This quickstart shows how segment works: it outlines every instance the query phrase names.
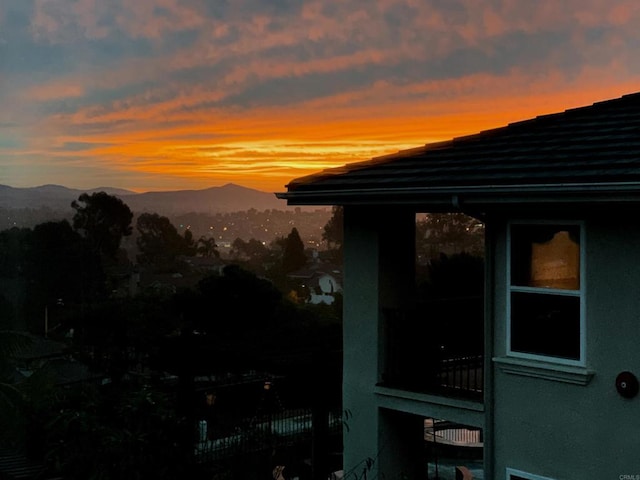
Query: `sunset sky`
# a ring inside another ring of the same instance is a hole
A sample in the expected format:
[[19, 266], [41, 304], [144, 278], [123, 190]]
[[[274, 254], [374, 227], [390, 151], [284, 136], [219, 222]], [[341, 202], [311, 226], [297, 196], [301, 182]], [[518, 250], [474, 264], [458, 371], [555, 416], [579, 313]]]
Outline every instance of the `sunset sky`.
[[78, 0], [0, 0], [0, 184], [23, 187], [54, 183], [84, 189], [108, 185], [137, 191], [199, 189], [231, 182], [266, 191], [282, 191], [289, 180], [322, 169], [503, 125], [507, 123], [640, 91], [640, 1], [634, 0]]

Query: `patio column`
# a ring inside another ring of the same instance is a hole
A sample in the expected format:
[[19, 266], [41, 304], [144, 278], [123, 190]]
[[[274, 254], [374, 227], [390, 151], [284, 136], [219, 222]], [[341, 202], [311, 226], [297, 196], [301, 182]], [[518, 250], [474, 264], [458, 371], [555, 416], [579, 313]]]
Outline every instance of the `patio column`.
[[367, 467], [367, 460], [374, 461], [372, 469], [366, 475], [374, 478], [382, 444], [395, 441], [397, 429], [381, 427], [377, 403], [373, 389], [380, 379], [380, 362], [383, 331], [381, 313], [381, 308], [397, 308], [409, 306], [413, 299], [415, 253], [415, 216], [413, 212], [385, 207], [364, 207], [346, 206], [345, 210], [344, 231], [344, 291], [345, 297], [343, 327], [343, 407], [347, 415], [344, 437], [344, 467], [346, 472], [352, 471], [360, 476]]
[[424, 417], [407, 413], [381, 409], [380, 416], [382, 438], [380, 440], [380, 456], [379, 466], [380, 472], [384, 472], [384, 478], [396, 479], [421, 480], [425, 478], [426, 470], [424, 451]]

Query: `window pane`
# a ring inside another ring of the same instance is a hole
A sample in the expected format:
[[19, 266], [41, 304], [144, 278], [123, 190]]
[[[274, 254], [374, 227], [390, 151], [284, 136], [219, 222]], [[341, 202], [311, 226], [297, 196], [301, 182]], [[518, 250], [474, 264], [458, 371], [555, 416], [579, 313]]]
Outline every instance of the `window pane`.
[[580, 360], [580, 297], [531, 293], [513, 292], [511, 296], [511, 351], [558, 357], [576, 360]]
[[512, 225], [511, 234], [511, 263], [512, 285], [521, 286], [575, 290], [580, 289], [580, 228], [576, 225]]

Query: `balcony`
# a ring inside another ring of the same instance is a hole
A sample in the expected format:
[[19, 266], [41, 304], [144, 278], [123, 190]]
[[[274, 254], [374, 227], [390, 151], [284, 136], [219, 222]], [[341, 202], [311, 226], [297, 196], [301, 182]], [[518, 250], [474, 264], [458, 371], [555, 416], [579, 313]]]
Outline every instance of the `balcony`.
[[429, 300], [410, 310], [388, 309], [383, 312], [383, 339], [381, 365], [381, 385], [391, 388], [478, 401], [482, 401], [484, 377], [483, 299], [475, 296]]

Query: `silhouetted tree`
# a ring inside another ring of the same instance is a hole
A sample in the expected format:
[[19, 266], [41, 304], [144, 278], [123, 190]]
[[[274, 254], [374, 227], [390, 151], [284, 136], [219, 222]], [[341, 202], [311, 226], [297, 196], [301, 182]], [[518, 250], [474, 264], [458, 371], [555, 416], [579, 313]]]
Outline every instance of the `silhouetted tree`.
[[284, 272], [287, 273], [291, 272], [303, 267], [306, 264], [307, 260], [304, 250], [304, 245], [295, 226], [285, 240], [282, 259]]
[[179, 234], [177, 230], [167, 217], [158, 215], [157, 213], [143, 213], [138, 217], [136, 225], [139, 235], [136, 242], [140, 252], [137, 257], [138, 263], [146, 265], [153, 265], [159, 268], [174, 268], [178, 256], [189, 254], [190, 250], [190, 246], [187, 239]]
[[344, 236], [344, 230], [343, 226], [344, 220], [344, 208], [341, 206], [334, 206], [332, 210], [332, 216], [323, 228], [322, 239], [327, 242], [327, 247], [330, 249], [341, 249]]
[[332, 210], [332, 215], [324, 227], [322, 238], [327, 243], [327, 250], [323, 256], [330, 262], [338, 265], [342, 264], [343, 258], [343, 244], [344, 230], [343, 226], [344, 220], [344, 208], [341, 206], [334, 206]]
[[482, 257], [463, 252], [451, 255], [442, 254], [437, 258], [430, 260], [427, 266], [426, 278], [418, 283], [418, 296], [429, 311], [428, 331], [432, 338], [437, 338], [440, 355], [477, 354], [482, 353], [483, 343], [483, 320], [484, 262]]
[[73, 220], [73, 228], [86, 238], [93, 249], [105, 257], [110, 259], [114, 258], [119, 248], [122, 237], [130, 235], [132, 231], [131, 223], [133, 215], [128, 206], [121, 199], [103, 192], [97, 192], [90, 195], [86, 193], [81, 194], [77, 201], [73, 201], [71, 205], [76, 211]]
[[28, 244], [32, 231], [31, 229], [13, 227], [11, 229], [0, 231], [0, 277], [5, 278], [13, 278], [21, 276], [24, 272], [25, 264], [29, 249]]
[[240, 257], [244, 250], [246, 243], [245, 241], [238, 237], [232, 242], [231, 247], [230, 254], [233, 258], [237, 259]]
[[427, 267], [426, 278], [419, 285], [423, 298], [445, 298], [482, 296], [484, 288], [484, 262], [482, 257], [463, 252], [448, 256], [442, 252], [439, 257], [430, 260]]
[[263, 258], [267, 253], [268, 249], [263, 243], [253, 238], [246, 242], [240, 238], [236, 238], [232, 244], [231, 255], [237, 259], [242, 258], [249, 260], [254, 260]]
[[3, 285], [3, 293], [6, 301], [0, 303], [3, 307], [0, 311], [0, 319], [5, 321], [5, 328], [20, 328], [24, 323], [23, 305], [25, 300], [27, 282], [26, 273], [30, 247], [31, 229], [14, 227], [7, 230], [0, 231], [0, 281], [7, 280]]
[[85, 386], [80, 395], [68, 395], [67, 404], [50, 413], [45, 432], [47, 455], [55, 474], [74, 479], [123, 479], [140, 480], [154, 478], [199, 478], [196, 467], [191, 460], [193, 449], [187, 452], [188, 444], [180, 435], [184, 421], [177, 414], [166, 395], [146, 385], [138, 386], [133, 385], [107, 391]]
[[197, 246], [196, 242], [193, 237], [193, 234], [190, 229], [186, 229], [183, 234], [184, 244], [184, 254], [188, 256], [194, 256], [197, 251]]
[[197, 242], [197, 253], [203, 257], [212, 257], [214, 256], [218, 258], [221, 256], [217, 248], [216, 240], [212, 237], [201, 236]]
[[430, 213], [416, 221], [416, 251], [419, 261], [426, 262], [430, 259], [438, 258], [441, 253], [448, 255], [464, 252], [474, 255], [482, 255], [484, 242], [484, 226], [479, 220], [461, 213], [448, 213], [434, 214]]
[[28, 434], [33, 433], [31, 422], [33, 418], [33, 411], [39, 402], [48, 400], [49, 384], [46, 373], [47, 365], [46, 363], [34, 369], [29, 376], [18, 381], [15, 374], [15, 357], [27, 352], [32, 344], [34, 338], [25, 333], [11, 330], [3, 330], [3, 321], [0, 317], [0, 447], [25, 448], [27, 454], [38, 453], [33, 451], [31, 447], [39, 445], [41, 439]]
[[273, 284], [236, 265], [229, 265], [223, 269], [223, 275], [212, 275], [204, 278], [198, 285], [198, 291], [207, 302], [215, 304], [216, 316], [221, 323], [213, 324], [207, 318], [201, 328], [212, 328], [218, 332], [227, 331], [237, 332], [258, 326], [265, 327], [274, 317], [274, 311], [282, 300], [282, 295]]
[[[61, 298], [66, 303], [87, 303], [104, 294], [105, 278], [98, 253], [90, 248], [78, 233], [72, 229], [70, 224], [65, 220], [58, 222], [49, 222], [38, 225], [34, 228], [29, 240], [30, 247], [25, 275], [28, 280], [27, 287], [27, 301], [26, 310], [33, 331], [41, 331], [42, 325], [40, 320], [46, 306], [51, 306]], [[32, 322], [36, 321], [37, 329]]]

